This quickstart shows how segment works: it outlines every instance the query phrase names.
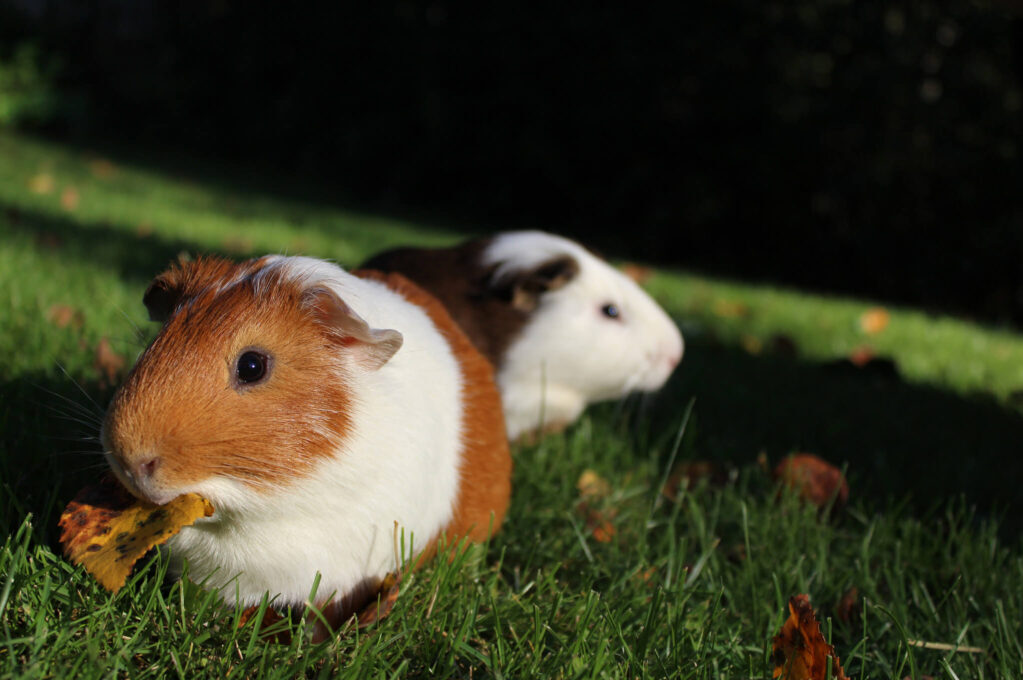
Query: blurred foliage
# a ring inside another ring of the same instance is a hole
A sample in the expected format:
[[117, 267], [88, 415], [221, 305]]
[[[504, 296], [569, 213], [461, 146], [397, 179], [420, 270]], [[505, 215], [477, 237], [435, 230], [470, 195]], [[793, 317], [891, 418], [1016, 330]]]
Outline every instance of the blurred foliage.
[[85, 93], [91, 103], [87, 116], [70, 116], [54, 129], [175, 146], [334, 181], [346, 199], [381, 210], [412, 210], [473, 227], [539, 226], [580, 236], [608, 253], [957, 311], [991, 320], [1023, 322], [1023, 174], [1020, 167], [1023, 29], [1004, 7], [974, 0], [730, 0], [703, 4], [660, 2], [603, 7], [556, 3], [531, 11], [516, 3], [387, 2], [286, 6], [276, 3], [72, 0], [0, 0], [20, 12], [6, 39], [32, 37], [68, 64], [61, 86]]
[[19, 43], [12, 51], [9, 57], [0, 53], [0, 127], [7, 127], [38, 125], [47, 122], [56, 115], [58, 97], [53, 85], [54, 77], [57, 69], [53, 62], [45, 63], [36, 45], [30, 43]]

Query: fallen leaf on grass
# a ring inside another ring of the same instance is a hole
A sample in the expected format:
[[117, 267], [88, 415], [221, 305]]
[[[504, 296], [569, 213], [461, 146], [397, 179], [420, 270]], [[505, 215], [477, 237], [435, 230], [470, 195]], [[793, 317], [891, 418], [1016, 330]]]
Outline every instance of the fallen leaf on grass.
[[[269, 605], [264, 611], [262, 619], [256, 624], [260, 633], [260, 637], [266, 640], [279, 644], [289, 644], [291, 640], [290, 630], [285, 629], [281, 630], [267, 631], [286, 619], [283, 616]], [[251, 606], [243, 611], [238, 624], [238, 628], [244, 627], [254, 616], [258, 614], [259, 606]]]
[[223, 239], [223, 247], [226, 251], [237, 254], [245, 254], [253, 251], [253, 244], [252, 240], [242, 236], [236, 235], [229, 235]]
[[616, 530], [612, 521], [618, 513], [614, 508], [606, 509], [597, 508], [596, 504], [610, 495], [611, 489], [610, 484], [593, 470], [584, 470], [577, 482], [577, 488], [580, 493], [580, 499], [575, 509], [584, 517], [587, 529], [596, 541], [604, 543], [610, 542], [614, 537]]
[[82, 312], [68, 305], [57, 304], [50, 307], [47, 313], [47, 317], [53, 324], [59, 328], [65, 328], [72, 325], [76, 329], [81, 327], [84, 320], [84, 316]]
[[603, 498], [609, 495], [611, 490], [609, 483], [597, 473], [589, 469], [585, 469], [581, 474], [577, 482], [577, 488], [582, 499], [596, 499]]
[[848, 623], [858, 616], [860, 611], [859, 604], [859, 595], [857, 587], [852, 586], [841, 597], [835, 608], [835, 618], [842, 622]]
[[674, 466], [662, 490], [662, 494], [672, 501], [677, 500], [679, 491], [690, 489], [701, 480], [706, 479], [709, 484], [717, 486], [724, 485], [728, 478], [726, 473], [718, 463], [710, 461], [681, 461]]
[[100, 341], [96, 348], [94, 366], [101, 375], [101, 381], [106, 387], [116, 383], [118, 375], [125, 366], [126, 362], [124, 358], [113, 350], [107, 338], [103, 337]]
[[43, 195], [51, 193], [54, 189], [55, 183], [53, 176], [48, 173], [38, 173], [31, 178], [28, 183], [29, 189], [34, 193]]
[[190, 525], [200, 518], [213, 515], [213, 506], [197, 494], [185, 494], [162, 506], [150, 504], [135, 498], [109, 475], [97, 484], [83, 488], [64, 510], [58, 524], [61, 530], [60, 541], [66, 554], [74, 564], [83, 566], [105, 589], [116, 592], [122, 587], [135, 563], [153, 547], [163, 543], [186, 526]]
[[653, 565], [643, 570], [635, 572], [632, 577], [636, 582], [649, 587], [656, 585], [654, 578], [657, 574], [657, 569]]
[[860, 345], [853, 349], [848, 356], [848, 360], [854, 365], [858, 367], [865, 367], [870, 361], [874, 359], [875, 355], [873, 348], [868, 345]]
[[60, 201], [62, 208], [68, 211], [74, 211], [78, 206], [80, 196], [78, 191], [73, 187], [66, 187], [61, 194]]
[[763, 348], [763, 344], [761, 340], [755, 336], [746, 334], [741, 337], [741, 345], [747, 353], [755, 356], [761, 354]]
[[879, 333], [885, 329], [888, 325], [890, 320], [890, 313], [885, 309], [881, 307], [875, 307], [867, 310], [859, 317], [859, 325], [862, 331], [871, 335]]
[[853, 349], [847, 358], [830, 361], [824, 364], [825, 368], [834, 371], [888, 380], [896, 380], [900, 378], [898, 366], [894, 360], [888, 357], [875, 355], [873, 348], [863, 345]]
[[798, 493], [799, 497], [822, 509], [834, 500], [836, 508], [842, 506], [848, 501], [849, 489], [844, 476], [839, 469], [815, 455], [806, 453], [795, 453], [787, 457], [778, 464], [774, 471], [774, 478]]
[[772, 662], [774, 667], [772, 678], [783, 680], [826, 680], [828, 659], [831, 659], [831, 680], [848, 680], [833, 647], [826, 642], [807, 595], [801, 594], [791, 598], [788, 604], [790, 615], [783, 625], [779, 633], [772, 641]]
[[107, 179], [114, 175], [116, 171], [116, 166], [110, 160], [103, 158], [98, 158], [89, 162], [89, 171], [95, 176], [102, 179]]
[[750, 311], [748, 306], [741, 302], [726, 300], [719, 300], [714, 303], [713, 310], [716, 315], [723, 318], [737, 318], [749, 316]]
[[395, 572], [390, 572], [381, 583], [377, 596], [357, 615], [357, 623], [359, 628], [364, 628], [378, 622], [387, 616], [393, 608], [400, 593], [401, 575]]
[[585, 513], [587, 529], [596, 541], [602, 543], [610, 543], [613, 539], [616, 533], [616, 529], [612, 521], [616, 517], [617, 513], [614, 509], [604, 510], [599, 510], [591, 508], [587, 508]]

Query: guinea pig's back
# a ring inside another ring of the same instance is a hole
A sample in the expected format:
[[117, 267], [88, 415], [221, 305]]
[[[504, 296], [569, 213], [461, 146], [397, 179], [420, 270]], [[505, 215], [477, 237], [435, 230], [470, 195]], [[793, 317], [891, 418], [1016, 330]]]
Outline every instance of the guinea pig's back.
[[[456, 360], [461, 374], [460, 460], [458, 470], [458, 486], [451, 521], [444, 531], [449, 539], [469, 538], [474, 541], [483, 541], [500, 527], [510, 499], [512, 463], [506, 436], [500, 396], [494, 380], [493, 368], [445, 307], [443, 302], [401, 274], [361, 269], [352, 273], [363, 280], [378, 282], [424, 311], [448, 345]], [[424, 393], [429, 399], [430, 391], [428, 385]]]
[[495, 366], [499, 366], [506, 351], [518, 336], [529, 319], [528, 315], [514, 308], [493, 289], [490, 282], [493, 267], [484, 264], [484, 254], [493, 243], [493, 239], [486, 238], [468, 241], [450, 248], [399, 248], [381, 253], [366, 261], [360, 268], [400, 274], [439, 300], [447, 312], [476, 348]]

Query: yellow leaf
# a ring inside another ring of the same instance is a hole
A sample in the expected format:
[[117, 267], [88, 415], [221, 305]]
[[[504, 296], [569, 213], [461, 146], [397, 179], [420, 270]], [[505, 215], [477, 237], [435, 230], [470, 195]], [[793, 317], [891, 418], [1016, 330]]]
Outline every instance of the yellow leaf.
[[48, 173], [39, 173], [31, 178], [28, 183], [29, 188], [33, 193], [40, 194], [49, 194], [54, 190], [55, 184], [53, 176]]
[[60, 518], [61, 542], [68, 557], [76, 564], [83, 566], [106, 589], [116, 592], [123, 586], [135, 563], [153, 547], [165, 542], [184, 527], [192, 524], [198, 519], [213, 514], [213, 507], [209, 502], [196, 494], [185, 494], [162, 506], [150, 504], [134, 498], [113, 479], [107, 476], [98, 484], [85, 487], [67, 506]]
[[609, 482], [593, 470], [587, 469], [582, 472], [577, 482], [577, 487], [583, 499], [590, 498], [603, 498], [609, 495], [611, 490]]
[[755, 336], [746, 334], [741, 337], [741, 345], [746, 352], [752, 355], [758, 355], [762, 352], [763, 344], [761, 340]]
[[866, 333], [871, 335], [879, 333], [885, 329], [889, 323], [890, 319], [890, 313], [885, 309], [881, 307], [875, 307], [867, 310], [860, 316], [859, 323], [861, 330]]
[[728, 300], [719, 300], [714, 303], [713, 311], [716, 315], [723, 318], [739, 318], [748, 316], [750, 312], [749, 307], [745, 304], [741, 302]]

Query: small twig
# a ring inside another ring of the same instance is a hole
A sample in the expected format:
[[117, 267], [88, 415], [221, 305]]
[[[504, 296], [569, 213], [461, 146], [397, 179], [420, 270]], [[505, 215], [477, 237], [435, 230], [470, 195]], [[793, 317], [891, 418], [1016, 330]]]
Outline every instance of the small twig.
[[427, 620], [431, 617], [433, 609], [439, 593], [440, 583], [435, 588], [428, 607], [425, 617]]
[[964, 646], [954, 644], [908, 639], [907, 643], [912, 646], [926, 649], [946, 651], [955, 651], [964, 653], [981, 654], [985, 653], [984, 649], [978, 647]]

